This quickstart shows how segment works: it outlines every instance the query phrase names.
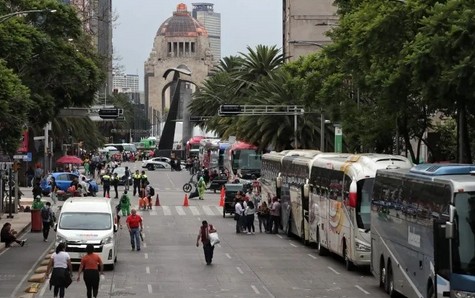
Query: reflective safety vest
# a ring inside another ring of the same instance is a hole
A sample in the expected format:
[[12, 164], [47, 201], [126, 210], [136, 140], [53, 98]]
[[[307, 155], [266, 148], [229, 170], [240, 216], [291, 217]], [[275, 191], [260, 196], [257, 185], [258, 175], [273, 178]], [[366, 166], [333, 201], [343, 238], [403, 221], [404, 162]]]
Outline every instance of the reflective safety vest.
[[110, 185], [110, 183], [111, 177], [107, 174], [106, 174], [102, 176], [102, 182], [104, 186], [106, 186]]

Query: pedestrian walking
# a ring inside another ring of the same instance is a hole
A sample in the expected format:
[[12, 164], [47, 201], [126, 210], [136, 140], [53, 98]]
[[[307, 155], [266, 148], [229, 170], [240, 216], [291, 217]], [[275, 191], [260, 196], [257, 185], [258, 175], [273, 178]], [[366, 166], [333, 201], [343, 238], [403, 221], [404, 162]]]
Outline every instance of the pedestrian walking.
[[51, 227], [54, 222], [54, 214], [51, 209], [51, 204], [50, 202], [46, 202], [45, 207], [44, 205], [41, 209], [41, 213], [43, 228], [42, 230], [43, 234], [43, 241], [46, 242], [48, 241], [49, 232]]
[[65, 243], [59, 243], [54, 254], [52, 255], [46, 271], [48, 277], [51, 272], [50, 283], [50, 289], [54, 286], [54, 298], [58, 297], [63, 298], [65, 297], [65, 289], [71, 284], [72, 280], [71, 276], [72, 272], [72, 266], [69, 254], [64, 251], [66, 247]]
[[52, 175], [51, 177], [50, 184], [51, 188], [51, 192], [50, 194], [52, 202], [56, 205], [57, 201], [57, 194], [58, 188], [54, 177]]
[[121, 208], [120, 200], [119, 202], [116, 206], [115, 208], [116, 210], [116, 223], [122, 230], [122, 226], [120, 222], [121, 216], [120, 218]]
[[130, 176], [131, 174], [129, 169], [127, 165], [125, 168], [124, 178], [125, 176], [125, 190], [129, 191], [129, 184]]
[[203, 177], [200, 177], [197, 185], [199, 197], [199, 200], [204, 200], [204, 195], [206, 188], [206, 183]]
[[115, 195], [114, 199], [118, 199], [118, 197], [119, 199], [118, 194], [119, 178], [117, 173], [114, 173], [111, 179], [111, 185], [114, 187]]
[[83, 273], [83, 278], [86, 286], [87, 292], [87, 298], [97, 297], [98, 293], [100, 279], [100, 275], [103, 275], [103, 263], [99, 255], [94, 253], [94, 247], [91, 243], [86, 246], [86, 255], [82, 257], [78, 273], [77, 281], [79, 282], [80, 280], [81, 273]]
[[141, 175], [139, 171], [140, 170], [136, 170], [132, 177], [133, 179], [133, 196], [137, 196], [136, 195], [138, 192], [140, 196], [141, 180]]
[[126, 221], [130, 235], [131, 244], [132, 250], [135, 250], [136, 247], [138, 252], [141, 250], [140, 243], [140, 236], [143, 229], [143, 224], [142, 219], [140, 215], [137, 215], [137, 211], [134, 209], [131, 210], [131, 215], [128, 216]]
[[211, 265], [213, 257], [214, 250], [214, 246], [212, 245], [211, 244], [209, 234], [215, 232], [216, 232], [216, 230], [212, 225], [208, 225], [208, 223], [206, 220], [202, 221], [202, 226], [201, 226], [197, 237], [196, 246], [199, 247], [199, 241], [201, 240], [203, 247], [204, 254], [206, 263], [207, 265]]
[[110, 199], [110, 191], [111, 181], [111, 177], [109, 173], [110, 172], [105, 172], [107, 173], [103, 175], [101, 179], [102, 180], [103, 190], [103, 197], [109, 197]]
[[122, 213], [122, 216], [129, 216], [130, 214], [130, 208], [131, 204], [130, 199], [127, 194], [128, 192], [127, 193], [126, 189], [121, 197], [119, 204], [120, 204], [120, 209]]

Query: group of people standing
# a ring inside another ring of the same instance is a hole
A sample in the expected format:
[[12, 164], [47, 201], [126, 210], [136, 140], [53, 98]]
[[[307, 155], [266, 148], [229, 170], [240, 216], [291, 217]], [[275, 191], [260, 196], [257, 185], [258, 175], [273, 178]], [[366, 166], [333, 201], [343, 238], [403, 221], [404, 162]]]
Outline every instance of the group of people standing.
[[[234, 218], [236, 221], [236, 233], [240, 233], [255, 234], [255, 215], [257, 214], [259, 225], [259, 232], [262, 233], [264, 227], [264, 232], [269, 233], [277, 233], [280, 226], [280, 203], [277, 197], [275, 197], [268, 203], [264, 201], [259, 202], [255, 200], [249, 200], [242, 191], [238, 191], [236, 195], [235, 204], [235, 213]], [[259, 204], [256, 210], [256, 203]]]

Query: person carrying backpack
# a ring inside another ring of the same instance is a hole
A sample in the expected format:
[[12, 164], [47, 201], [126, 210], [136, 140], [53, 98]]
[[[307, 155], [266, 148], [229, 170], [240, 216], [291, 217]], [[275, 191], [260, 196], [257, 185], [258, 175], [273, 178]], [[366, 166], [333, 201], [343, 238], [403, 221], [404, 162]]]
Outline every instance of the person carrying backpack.
[[130, 199], [127, 194], [127, 190], [125, 190], [120, 200], [120, 209], [122, 213], [122, 216], [129, 216], [130, 214], [130, 206], [131, 204]]
[[54, 222], [54, 215], [51, 209], [51, 204], [50, 202], [46, 202], [45, 206], [42, 207], [41, 212], [43, 227], [42, 232], [43, 230], [43, 241], [46, 242], [48, 241], [49, 231], [51, 227]]
[[148, 209], [151, 210], [152, 208], [152, 196], [155, 195], [155, 191], [153, 187], [152, 187], [148, 181], [146, 183], [147, 185], [145, 189], [145, 191], [148, 203]]

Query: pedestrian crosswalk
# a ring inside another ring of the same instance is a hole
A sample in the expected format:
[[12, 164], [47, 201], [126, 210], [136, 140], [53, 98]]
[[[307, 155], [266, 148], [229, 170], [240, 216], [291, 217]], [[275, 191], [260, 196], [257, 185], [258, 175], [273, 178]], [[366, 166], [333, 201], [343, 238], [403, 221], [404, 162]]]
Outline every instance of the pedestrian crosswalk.
[[222, 207], [217, 206], [213, 205], [193, 206], [186, 207], [182, 206], [153, 206], [151, 210], [138, 210], [138, 204], [137, 206], [133, 206], [133, 208], [137, 209], [139, 213], [143, 215], [147, 214], [151, 216], [222, 216], [223, 212]]

